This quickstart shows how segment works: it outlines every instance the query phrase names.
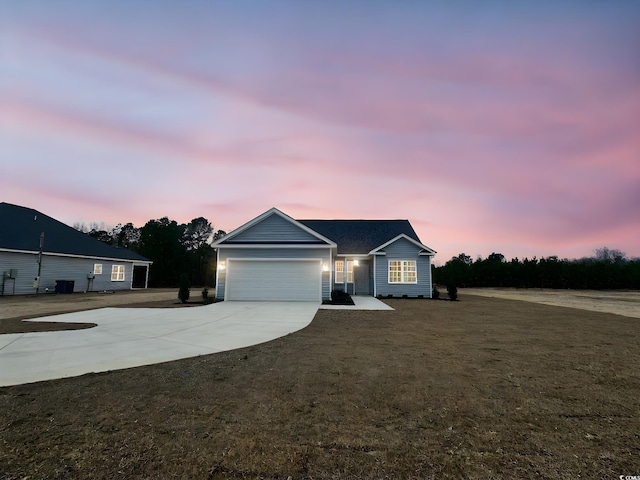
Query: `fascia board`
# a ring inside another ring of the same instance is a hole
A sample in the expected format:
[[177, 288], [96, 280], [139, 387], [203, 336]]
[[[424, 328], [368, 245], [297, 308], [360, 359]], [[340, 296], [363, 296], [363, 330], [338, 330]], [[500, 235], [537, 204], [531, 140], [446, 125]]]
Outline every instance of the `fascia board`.
[[[150, 260], [128, 259], [124, 259], [113, 257], [91, 256], [88, 255], [72, 254], [53, 252], [49, 252], [43, 251], [42, 254], [44, 256], [65, 257], [70, 258], [76, 258], [98, 260], [109, 261], [126, 262], [144, 264], [151, 264], [154, 262]], [[39, 255], [39, 251], [31, 251], [11, 249], [0, 248], [0, 252], [27, 254]]]

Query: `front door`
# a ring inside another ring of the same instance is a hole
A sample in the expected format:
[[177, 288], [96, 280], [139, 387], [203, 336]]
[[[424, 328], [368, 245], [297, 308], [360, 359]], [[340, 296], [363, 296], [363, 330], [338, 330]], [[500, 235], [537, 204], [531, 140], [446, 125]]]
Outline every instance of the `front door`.
[[369, 270], [369, 261], [360, 260], [359, 265], [355, 266], [354, 271], [354, 291], [356, 295], [371, 295], [370, 287]]

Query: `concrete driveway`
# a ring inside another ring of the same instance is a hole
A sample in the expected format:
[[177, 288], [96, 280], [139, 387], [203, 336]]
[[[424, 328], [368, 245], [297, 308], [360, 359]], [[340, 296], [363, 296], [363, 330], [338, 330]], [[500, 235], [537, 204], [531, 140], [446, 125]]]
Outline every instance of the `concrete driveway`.
[[320, 305], [313, 302], [222, 302], [206, 306], [171, 309], [129, 308], [107, 308], [40, 318], [36, 320], [87, 323], [97, 323], [97, 327], [81, 330], [0, 335], [0, 386], [13, 385], [153, 364], [240, 348], [266, 342], [302, 329], [312, 321]]

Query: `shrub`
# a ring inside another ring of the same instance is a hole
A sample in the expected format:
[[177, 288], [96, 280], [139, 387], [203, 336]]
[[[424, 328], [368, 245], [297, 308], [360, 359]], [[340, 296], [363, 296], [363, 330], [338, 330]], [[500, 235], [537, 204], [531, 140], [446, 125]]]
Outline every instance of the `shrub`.
[[179, 290], [178, 297], [182, 304], [186, 303], [190, 296], [190, 286], [191, 286], [189, 278], [186, 274], [181, 274], [179, 282]]
[[448, 295], [450, 300], [452, 301], [456, 301], [457, 299], [457, 287], [454, 285], [448, 285], [447, 288]]
[[331, 303], [337, 305], [355, 305], [349, 294], [341, 290], [333, 290], [331, 293]]
[[432, 298], [437, 300], [438, 299], [440, 298], [440, 293], [438, 289], [434, 285], [432, 292]]
[[204, 302], [208, 300], [208, 288], [206, 287], [204, 287], [201, 293]]

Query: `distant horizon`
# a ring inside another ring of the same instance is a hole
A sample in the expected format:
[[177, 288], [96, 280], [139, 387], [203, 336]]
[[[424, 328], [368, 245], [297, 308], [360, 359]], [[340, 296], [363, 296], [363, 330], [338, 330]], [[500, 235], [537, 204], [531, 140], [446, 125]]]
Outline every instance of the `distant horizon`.
[[132, 223], [137, 226], [165, 216], [182, 224], [201, 216], [227, 233], [274, 206], [294, 218], [345, 219], [408, 219], [424, 244], [437, 251], [436, 262], [442, 263], [463, 252], [475, 258], [497, 252], [508, 258], [581, 258], [604, 246], [624, 251], [631, 258], [640, 257], [640, 138], [637, 127], [640, 116], [640, 1], [496, 2], [300, 2], [289, 0], [226, 2], [134, 3], [122, 0], [32, 2], [0, 2], [0, 200], [36, 209], [65, 223]]
[[[505, 260], [511, 260], [517, 258], [520, 260], [527, 258], [531, 260], [535, 258], [539, 259], [543, 258], [556, 257], [560, 259], [573, 260], [579, 260], [585, 258], [593, 258], [595, 255], [595, 250], [601, 248], [606, 247], [612, 250], [616, 249], [623, 251], [628, 259], [632, 260], [640, 258], [640, 256], [634, 256], [614, 245], [597, 245], [592, 251], [578, 257], [567, 257], [556, 254], [536, 255], [508, 255], [495, 249], [488, 249], [492, 251], [482, 254], [472, 254], [465, 250], [460, 251], [445, 258], [437, 252], [433, 262], [435, 266], [443, 265], [453, 257], [463, 253], [470, 256], [474, 262], [480, 257], [484, 260], [493, 253], [498, 253], [504, 255]], [[124, 225], [128, 223], [132, 223], [134, 227], [139, 228], [143, 226], [149, 221], [154, 220], [158, 220], [167, 216], [159, 216], [161, 217], [151, 218], [139, 224], [133, 222], [117, 222], [113, 224], [102, 221], [78, 221], [70, 223], [62, 222], [73, 228], [83, 225], [88, 228], [94, 225], [104, 228], [108, 231], [113, 229], [118, 225]], [[227, 234], [255, 217], [249, 218], [231, 229], [218, 228], [213, 220], [203, 215], [198, 215], [182, 221], [169, 217], [169, 220], [173, 220], [180, 224], [187, 224], [192, 220], [196, 218], [203, 217], [211, 223], [214, 231], [223, 230]], [[393, 220], [391, 219], [361, 219], [364, 220]], [[411, 219], [392, 219], [395, 220], [407, 220], [411, 223]], [[34, 208], [43, 214], [50, 216], [46, 213]], [[361, 220], [359, 219], [342, 219], [345, 220]], [[323, 219], [326, 220], [341, 220], [339, 219]], [[20, 205], [27, 208], [32, 208], [25, 205]], [[52, 217], [57, 220], [62, 221], [62, 220]]]

